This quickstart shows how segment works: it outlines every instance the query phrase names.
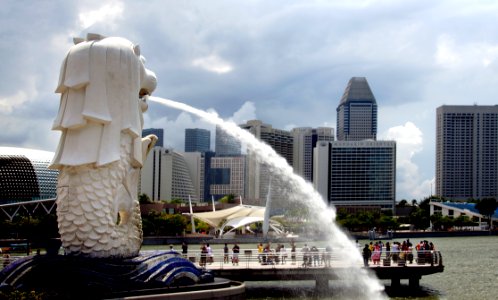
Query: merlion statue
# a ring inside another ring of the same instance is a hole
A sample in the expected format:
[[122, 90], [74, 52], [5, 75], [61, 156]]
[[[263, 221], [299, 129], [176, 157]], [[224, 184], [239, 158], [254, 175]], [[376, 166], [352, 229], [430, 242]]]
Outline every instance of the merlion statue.
[[137, 191], [140, 170], [149, 150], [153, 147], [157, 138], [152, 135], [142, 138], [143, 119], [142, 114], [147, 108], [146, 99], [156, 87], [156, 78], [153, 72], [146, 69], [138, 46], [123, 38], [101, 36], [89, 33], [86, 39], [74, 39], [75, 45], [71, 47], [62, 64], [59, 81], [56, 92], [61, 94], [59, 110], [52, 129], [62, 131], [57, 151], [50, 167], [59, 170], [57, 205], [57, 220], [63, 248], [66, 254], [94, 257], [130, 257], [138, 255], [142, 242], [142, 228]]

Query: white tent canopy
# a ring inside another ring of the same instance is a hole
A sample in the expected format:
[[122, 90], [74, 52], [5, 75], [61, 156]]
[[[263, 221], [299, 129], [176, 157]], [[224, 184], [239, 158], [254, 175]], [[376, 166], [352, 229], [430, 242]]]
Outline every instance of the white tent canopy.
[[[241, 206], [235, 206], [227, 209], [209, 212], [196, 213], [190, 214], [191, 213], [186, 214], [202, 221], [220, 231], [221, 236], [226, 227], [233, 227], [233, 229], [239, 228], [257, 222], [263, 222], [266, 208], [261, 206], [239, 205]], [[278, 226], [270, 226], [275, 230]]]

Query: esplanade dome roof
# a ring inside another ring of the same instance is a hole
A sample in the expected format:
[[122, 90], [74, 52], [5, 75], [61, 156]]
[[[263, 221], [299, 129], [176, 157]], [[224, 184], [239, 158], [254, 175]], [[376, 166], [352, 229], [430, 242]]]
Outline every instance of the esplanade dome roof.
[[0, 147], [0, 204], [5, 203], [56, 198], [56, 192], [58, 171], [47, 169], [54, 155], [53, 152], [23, 148], [11, 147]]

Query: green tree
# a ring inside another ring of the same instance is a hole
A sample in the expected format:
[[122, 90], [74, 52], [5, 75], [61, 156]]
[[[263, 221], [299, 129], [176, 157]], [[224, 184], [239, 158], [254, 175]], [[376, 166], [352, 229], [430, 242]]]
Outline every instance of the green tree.
[[153, 203], [148, 195], [144, 193], [143, 193], [139, 195], [138, 199], [140, 204], [148, 204]]
[[187, 226], [187, 219], [185, 216], [178, 214], [171, 214], [171, 215], [164, 213], [152, 212], [147, 215], [142, 217], [142, 225], [143, 231], [145, 236], [174, 236], [182, 234], [186, 230]]
[[236, 202], [235, 199], [235, 195], [231, 194], [227, 195], [226, 195], [219, 200], [219, 203], [230, 203], [232, 204]]
[[445, 230], [449, 230], [453, 228], [454, 224], [454, 219], [448, 216], [443, 216], [441, 220], [442, 229]]
[[392, 216], [382, 215], [379, 220], [378, 223], [378, 227], [382, 230], [380, 231], [384, 232], [389, 229], [397, 229], [399, 225], [395, 219]]
[[475, 208], [479, 211], [479, 213], [487, 217], [489, 222], [489, 228], [491, 231], [492, 227], [492, 216], [495, 212], [498, 207], [498, 203], [496, 199], [497, 198], [484, 198], [476, 204]]
[[430, 212], [424, 209], [423, 209], [419, 206], [414, 209], [411, 213], [409, 217], [409, 219], [410, 223], [414, 225], [415, 228], [420, 230], [424, 230], [430, 226], [430, 215], [429, 217]]
[[432, 229], [436, 231], [438, 231], [442, 229], [442, 214], [439, 212], [437, 212], [430, 216], [430, 220], [432, 224], [433, 228]]

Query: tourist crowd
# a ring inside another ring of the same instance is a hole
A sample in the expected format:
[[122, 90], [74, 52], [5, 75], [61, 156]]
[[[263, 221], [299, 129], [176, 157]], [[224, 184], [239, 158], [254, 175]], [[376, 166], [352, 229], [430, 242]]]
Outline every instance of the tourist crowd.
[[368, 266], [370, 261], [375, 265], [380, 265], [381, 259], [384, 258], [384, 265], [390, 265], [391, 262], [396, 263], [401, 260], [401, 264], [408, 262], [413, 264], [414, 257], [413, 252], [415, 249], [418, 263], [432, 262], [435, 248], [433, 243], [426, 240], [421, 241], [417, 244], [414, 247], [408, 238], [407, 240], [401, 242], [395, 241], [391, 243], [386, 241], [385, 245], [382, 241], [371, 242], [363, 246], [362, 254], [365, 266]]

